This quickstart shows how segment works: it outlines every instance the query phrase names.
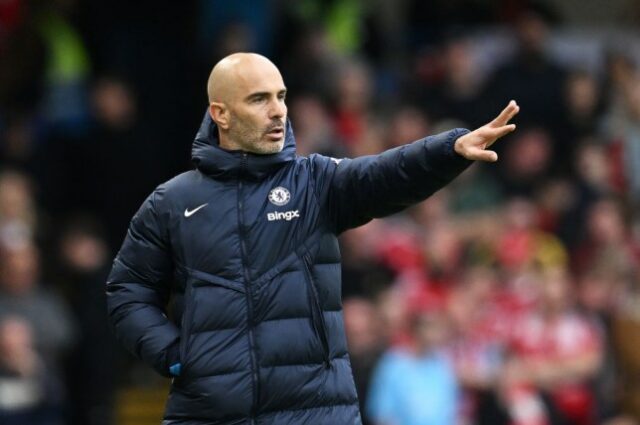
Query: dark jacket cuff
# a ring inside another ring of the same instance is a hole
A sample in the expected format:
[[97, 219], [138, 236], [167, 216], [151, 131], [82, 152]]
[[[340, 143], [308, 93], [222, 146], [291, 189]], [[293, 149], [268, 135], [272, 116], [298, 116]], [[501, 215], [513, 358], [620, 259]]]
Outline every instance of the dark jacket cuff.
[[456, 140], [471, 131], [463, 128], [457, 128], [435, 136], [428, 137], [426, 141], [427, 159], [431, 167], [435, 170], [447, 180], [452, 179], [463, 171], [474, 162], [465, 158], [457, 153], [454, 148]]
[[163, 375], [168, 376], [175, 376], [179, 375], [180, 367], [179, 368], [180, 363], [179, 340], [177, 340], [169, 346], [166, 351], [166, 359], [165, 364], [164, 371]]

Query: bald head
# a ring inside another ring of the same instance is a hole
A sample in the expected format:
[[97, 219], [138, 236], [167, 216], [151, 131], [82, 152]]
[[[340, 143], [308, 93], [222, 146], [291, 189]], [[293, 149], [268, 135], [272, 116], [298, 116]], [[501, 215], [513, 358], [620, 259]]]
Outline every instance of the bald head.
[[214, 66], [209, 78], [207, 87], [211, 117], [218, 126], [221, 147], [232, 150], [239, 149], [256, 153], [275, 153], [282, 149], [284, 141], [284, 126], [287, 110], [284, 100], [286, 91], [282, 77], [276, 66], [266, 57], [253, 53], [235, 53], [224, 58]]
[[226, 102], [230, 100], [235, 93], [234, 89], [239, 83], [246, 84], [255, 78], [258, 74], [276, 77], [282, 82], [282, 78], [278, 69], [269, 59], [261, 55], [254, 53], [234, 53], [224, 58], [217, 63], [212, 70], [208, 79], [207, 90], [209, 102]]

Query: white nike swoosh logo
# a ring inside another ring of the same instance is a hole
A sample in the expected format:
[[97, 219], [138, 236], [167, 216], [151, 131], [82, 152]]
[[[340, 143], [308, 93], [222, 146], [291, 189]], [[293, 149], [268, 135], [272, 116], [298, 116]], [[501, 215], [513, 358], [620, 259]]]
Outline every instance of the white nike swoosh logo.
[[191, 216], [198, 211], [208, 205], [208, 203], [204, 203], [206, 204], [203, 204], [190, 211], [189, 210], [188, 208], [185, 209], [184, 216], [187, 218]]

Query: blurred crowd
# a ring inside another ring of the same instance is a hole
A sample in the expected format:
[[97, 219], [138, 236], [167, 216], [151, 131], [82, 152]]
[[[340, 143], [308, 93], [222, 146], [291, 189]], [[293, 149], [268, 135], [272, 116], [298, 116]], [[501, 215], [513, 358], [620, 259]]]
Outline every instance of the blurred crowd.
[[592, 424], [627, 425], [640, 421], [640, 51], [640, 7], [633, 1], [594, 2], [346, 0], [149, 1], [1, 0], [0, 9], [0, 424], [77, 425], [114, 424], [114, 396], [119, 386], [139, 382], [138, 366], [120, 352], [107, 325], [103, 286], [110, 263], [139, 204], [155, 186], [189, 167], [190, 145], [206, 105], [205, 81], [212, 65], [228, 53], [253, 50], [269, 56], [280, 67], [289, 90], [288, 104], [300, 156], [317, 152], [340, 158], [372, 154], [454, 127], [475, 128], [489, 121], [513, 98], [521, 107], [517, 131], [495, 146], [501, 158], [497, 164], [474, 165], [446, 189], [404, 213], [350, 231], [341, 236], [345, 324], [364, 420], [368, 425], [507, 424], [519, 425]]

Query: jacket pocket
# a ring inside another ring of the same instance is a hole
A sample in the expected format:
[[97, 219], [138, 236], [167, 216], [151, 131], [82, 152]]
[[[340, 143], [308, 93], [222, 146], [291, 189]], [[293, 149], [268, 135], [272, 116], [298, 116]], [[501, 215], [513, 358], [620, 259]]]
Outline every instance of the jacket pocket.
[[322, 345], [323, 353], [323, 360], [326, 367], [330, 367], [329, 347], [326, 324], [321, 306], [319, 300], [318, 292], [312, 272], [312, 261], [309, 255], [305, 254], [302, 259], [304, 268], [305, 279], [307, 286], [307, 291], [311, 314], [311, 320], [313, 328]]
[[179, 348], [182, 377], [196, 375], [202, 372], [197, 370], [200, 366], [194, 364], [195, 359], [191, 351], [191, 347], [197, 334], [203, 330], [201, 321], [204, 314], [218, 302], [216, 297], [212, 294], [211, 289], [221, 289], [223, 292], [237, 294], [244, 300], [244, 288], [242, 283], [228, 280], [215, 275], [197, 270], [185, 268], [185, 275], [186, 283], [184, 297], [184, 306], [180, 326], [180, 343]]

